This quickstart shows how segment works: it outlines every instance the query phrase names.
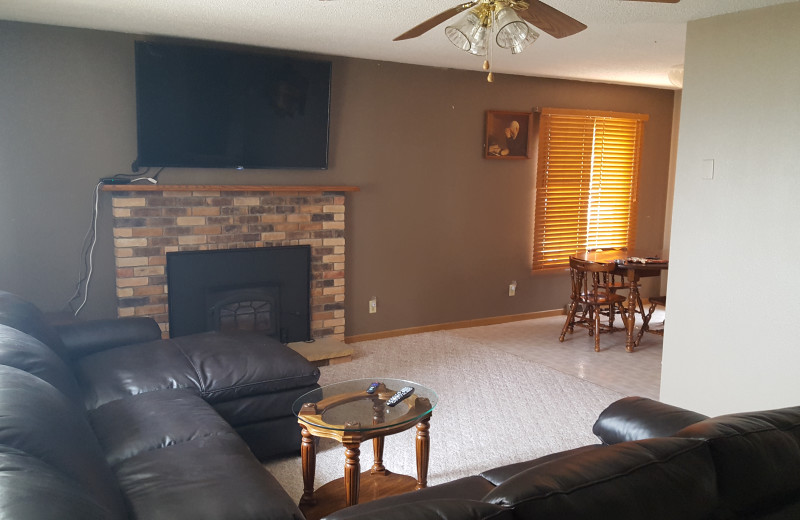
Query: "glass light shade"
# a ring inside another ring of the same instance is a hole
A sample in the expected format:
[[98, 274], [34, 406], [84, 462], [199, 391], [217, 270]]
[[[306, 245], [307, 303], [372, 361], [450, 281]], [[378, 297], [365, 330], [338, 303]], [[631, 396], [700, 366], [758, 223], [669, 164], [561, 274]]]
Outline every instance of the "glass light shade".
[[512, 54], [516, 54], [520, 53], [537, 39], [541, 35], [529, 27], [527, 35], [525, 39], [517, 44], [511, 46], [511, 50]]
[[451, 26], [445, 27], [445, 33], [448, 38], [454, 45], [462, 50], [469, 52], [473, 44], [475, 35], [478, 32], [482, 29], [485, 31], [485, 28], [482, 28], [480, 21], [477, 15], [470, 11], [457, 23]]
[[472, 44], [468, 52], [475, 55], [482, 56], [487, 55], [488, 47], [490, 43], [490, 31], [485, 27], [481, 26], [474, 36], [473, 39]]
[[513, 8], [509, 7], [503, 7], [496, 12], [496, 23], [497, 30], [496, 41], [499, 46], [503, 48], [509, 48], [518, 47], [524, 43], [528, 35], [530, 28], [524, 21], [519, 18]]

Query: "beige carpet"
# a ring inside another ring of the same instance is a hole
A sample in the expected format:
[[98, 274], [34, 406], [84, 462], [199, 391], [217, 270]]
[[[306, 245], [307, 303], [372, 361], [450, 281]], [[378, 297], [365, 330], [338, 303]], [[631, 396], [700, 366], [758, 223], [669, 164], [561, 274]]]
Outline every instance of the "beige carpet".
[[[501, 466], [596, 442], [590, 428], [606, 405], [624, 396], [616, 392], [477, 342], [444, 331], [419, 334], [355, 344], [355, 354], [352, 362], [322, 368], [321, 384], [360, 378], [394, 378], [411, 380], [434, 389], [440, 398], [431, 418], [431, 443], [429, 484], [433, 485]], [[386, 438], [384, 464], [390, 471], [416, 476], [414, 429]], [[343, 476], [344, 450], [333, 441], [323, 439], [318, 450], [315, 487]], [[298, 500], [302, 493], [301, 465], [299, 455], [264, 465], [293, 497]], [[361, 457], [362, 472], [372, 464], [371, 441], [362, 446]]]

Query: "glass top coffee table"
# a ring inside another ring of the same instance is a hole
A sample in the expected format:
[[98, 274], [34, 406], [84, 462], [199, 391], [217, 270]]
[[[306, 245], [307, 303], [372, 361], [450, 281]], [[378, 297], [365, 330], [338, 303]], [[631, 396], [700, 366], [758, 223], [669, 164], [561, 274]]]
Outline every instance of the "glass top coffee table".
[[[436, 392], [417, 383], [395, 379], [358, 379], [328, 385], [304, 394], [294, 402], [292, 408], [302, 429], [301, 453], [304, 485], [304, 492], [300, 502], [301, 511], [310, 519], [322, 517], [342, 508], [362, 502], [426, 487], [429, 455], [429, 421], [437, 400]], [[410, 429], [415, 426], [417, 431], [416, 443], [417, 478], [390, 472], [383, 465], [384, 437]], [[345, 447], [344, 477], [324, 485], [315, 492], [314, 483], [316, 460], [315, 437], [331, 438], [339, 442]], [[374, 463], [370, 470], [360, 474], [360, 443], [373, 439]], [[414, 390], [391, 407], [392, 397], [406, 387]]]

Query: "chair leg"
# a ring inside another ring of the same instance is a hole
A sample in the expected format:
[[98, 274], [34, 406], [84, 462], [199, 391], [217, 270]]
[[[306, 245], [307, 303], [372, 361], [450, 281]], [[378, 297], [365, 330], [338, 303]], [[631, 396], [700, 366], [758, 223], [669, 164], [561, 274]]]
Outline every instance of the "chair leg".
[[568, 312], [566, 321], [562, 330], [559, 340], [561, 342], [565, 341], [565, 336], [568, 329], [572, 333], [574, 322], [574, 317], [576, 312], [577, 306], [577, 302], [573, 300], [570, 305]]
[[642, 313], [643, 318], [643, 322], [641, 326], [636, 339], [633, 346], [638, 346], [642, 338], [644, 333], [649, 330], [649, 322], [655, 309], [657, 305], [656, 303], [651, 303], [649, 310], [647, 314]]
[[618, 313], [622, 320], [624, 329], [627, 330], [628, 320], [627, 310], [620, 302], [619, 307], [619, 313]]
[[[614, 332], [615, 311], [616, 305], [613, 304], [609, 306], [608, 317], [609, 315], [609, 328], [610, 332]], [[614, 293], [615, 295], [614, 291], [611, 291], [612, 296]]]
[[594, 316], [594, 321], [595, 351], [598, 352], [600, 351], [600, 313], [598, 309], [595, 309]]

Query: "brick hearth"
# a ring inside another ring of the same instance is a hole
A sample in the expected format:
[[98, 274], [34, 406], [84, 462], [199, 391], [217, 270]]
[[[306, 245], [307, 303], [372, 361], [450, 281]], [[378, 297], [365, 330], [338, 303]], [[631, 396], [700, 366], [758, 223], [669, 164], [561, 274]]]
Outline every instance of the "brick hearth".
[[114, 247], [119, 316], [151, 316], [158, 322], [164, 334], [168, 334], [168, 315], [166, 267], [166, 252], [212, 250], [293, 245], [311, 245], [311, 333], [313, 338], [331, 337], [343, 341], [345, 329], [345, 193], [358, 190], [352, 187], [173, 186], [129, 186], [105, 186], [104, 190], [112, 193]]

